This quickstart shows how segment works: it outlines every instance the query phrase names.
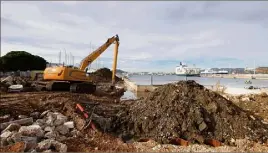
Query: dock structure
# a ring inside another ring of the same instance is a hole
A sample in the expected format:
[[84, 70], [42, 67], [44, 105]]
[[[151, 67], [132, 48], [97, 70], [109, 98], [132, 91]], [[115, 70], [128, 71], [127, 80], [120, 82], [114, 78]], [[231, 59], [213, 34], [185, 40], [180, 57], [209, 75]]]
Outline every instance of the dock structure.
[[136, 92], [150, 92], [154, 91], [157, 87], [163, 86], [161, 85], [138, 85], [134, 82], [126, 78], [123, 78], [125, 86], [130, 90]]
[[247, 79], [257, 79], [268, 80], [268, 74], [202, 74], [201, 77], [208, 77], [223, 78], [239, 78], [244, 79], [242, 78]]

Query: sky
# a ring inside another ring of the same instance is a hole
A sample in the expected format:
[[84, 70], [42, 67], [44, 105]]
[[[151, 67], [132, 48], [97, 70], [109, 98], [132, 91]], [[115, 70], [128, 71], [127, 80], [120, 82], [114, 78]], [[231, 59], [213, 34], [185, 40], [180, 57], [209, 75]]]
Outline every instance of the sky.
[[[107, 41], [107, 39], [117, 34], [119, 35], [120, 41], [118, 60], [118, 68], [124, 70], [132, 72], [150, 71], [153, 72], [174, 72], [176, 67], [180, 61], [186, 63], [190, 66], [194, 64], [198, 67], [204, 68], [219, 67], [254, 67], [254, 60], [256, 66], [268, 66], [268, 2], [262, 1], [209, 1], [191, 2], [181, 1], [148, 1], [144, 2], [140, 1], [104, 1], [100, 2], [94, 1], [46, 1], [21, 2], [17, 1], [1, 1], [1, 52], [2, 56], [8, 52], [14, 50], [23, 50], [43, 57], [49, 62], [59, 62], [59, 51], [64, 55], [64, 49], [69, 54], [71, 53], [74, 57], [75, 63], [79, 64], [84, 57]], [[92, 63], [92, 67], [103, 66], [111, 68], [113, 60], [113, 55], [114, 43], [101, 56], [98, 60]], [[65, 60], [63, 55], [61, 61]]]

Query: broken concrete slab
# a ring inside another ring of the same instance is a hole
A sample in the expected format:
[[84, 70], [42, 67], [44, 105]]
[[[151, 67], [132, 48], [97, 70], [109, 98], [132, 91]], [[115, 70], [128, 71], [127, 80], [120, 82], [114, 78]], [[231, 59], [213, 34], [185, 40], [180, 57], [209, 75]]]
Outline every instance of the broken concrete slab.
[[74, 127], [74, 122], [72, 121], [68, 121], [70, 122], [65, 122], [64, 125], [70, 129], [73, 129]]
[[40, 116], [41, 118], [45, 117], [48, 113], [49, 112], [51, 111], [49, 110], [45, 110], [47, 111], [42, 112]]
[[66, 140], [68, 138], [65, 136], [60, 136], [55, 139], [60, 142]]
[[37, 119], [35, 123], [32, 123], [36, 125], [42, 126], [46, 123], [44, 119]]
[[54, 122], [55, 127], [56, 126], [64, 124], [67, 120], [68, 118], [65, 116], [59, 113], [55, 113], [56, 117], [55, 121]]
[[204, 121], [200, 124], [199, 125], [199, 130], [202, 131], [206, 129], [207, 127], [206, 123]]
[[7, 122], [10, 118], [11, 117], [10, 114], [7, 114], [3, 116], [0, 116], [0, 122]]
[[13, 133], [11, 137], [12, 141], [16, 142], [14, 143], [22, 141], [21, 136], [22, 138], [22, 134], [18, 132], [14, 132], [16, 133]]
[[33, 119], [31, 116], [30, 118], [26, 118], [18, 120], [8, 122], [2, 123], [0, 125], [0, 130], [4, 129], [8, 126], [13, 123], [16, 123], [22, 125], [29, 125], [33, 123]]
[[55, 128], [55, 126], [52, 127], [48, 126], [44, 128], [44, 131], [47, 132], [52, 132]]
[[14, 131], [18, 131], [20, 129], [21, 125], [16, 123], [10, 123], [12, 124], [8, 125], [8, 127], [3, 130], [2, 133], [6, 131], [10, 131], [10, 132]]
[[49, 149], [52, 143], [52, 140], [51, 139], [47, 139], [43, 141], [42, 141], [37, 144], [36, 150], [37, 152], [41, 152]]
[[29, 116], [23, 115], [19, 115], [18, 118], [21, 119], [27, 118]]
[[9, 131], [4, 131], [6, 132], [2, 133], [0, 137], [2, 138], [6, 138], [11, 137], [13, 133]]
[[32, 118], [36, 119], [40, 117], [40, 112], [34, 112], [30, 114], [30, 117], [34, 117]]
[[23, 136], [30, 136], [43, 137], [44, 135], [44, 133], [39, 125], [31, 125], [29, 126], [22, 126], [19, 131]]
[[55, 147], [56, 151], [61, 152], [67, 152], [67, 145], [56, 141], [54, 141], [53, 140], [52, 145]]
[[47, 132], [44, 136], [45, 138], [52, 139], [56, 139], [57, 136], [58, 138], [59, 134], [57, 131], [49, 131], [51, 132]]
[[53, 113], [49, 112], [48, 111], [47, 117], [46, 124], [50, 126], [54, 126], [54, 122], [56, 118], [56, 117]]
[[69, 132], [69, 128], [68, 127], [64, 125], [59, 125], [61, 126], [58, 126], [54, 129], [57, 131], [61, 134], [64, 135], [68, 133]]
[[51, 147], [54, 147], [57, 152], [67, 152], [67, 145], [59, 142], [55, 140], [49, 139], [47, 139], [39, 143], [38, 144], [36, 148], [36, 149], [38, 152], [45, 151], [51, 149]]
[[79, 131], [75, 129], [70, 132], [70, 133], [72, 137], [79, 137], [84, 135]]
[[25, 142], [26, 146], [25, 151], [27, 151], [35, 149], [37, 145], [37, 137], [27, 137], [23, 136], [22, 138], [21, 136], [21, 140]]
[[45, 153], [50, 153], [54, 152], [50, 149], [48, 150], [42, 151]]

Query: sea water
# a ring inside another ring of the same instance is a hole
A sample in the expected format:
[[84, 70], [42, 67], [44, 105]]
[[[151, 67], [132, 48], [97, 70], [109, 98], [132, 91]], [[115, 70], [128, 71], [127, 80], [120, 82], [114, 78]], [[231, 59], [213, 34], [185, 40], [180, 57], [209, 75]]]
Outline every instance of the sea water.
[[[173, 75], [161, 75], [163, 76], [156, 75], [150, 76], [152, 75], [133, 75], [129, 77], [130, 80], [134, 82], [138, 85], [161, 85], [169, 83], [177, 82], [181, 80], [193, 80], [202, 85], [207, 86], [213, 86], [217, 84], [218, 83], [223, 86], [227, 87], [242, 88], [246, 88], [250, 86], [252, 86], [262, 88], [268, 88], [268, 80], [249, 79], [231, 78], [226, 78], [198, 77], [189, 77]], [[130, 91], [127, 91], [122, 98], [125, 99], [134, 99], [136, 98], [135, 94]], [[248, 84], [244, 83], [248, 80], [249, 80], [253, 83], [252, 84]]]

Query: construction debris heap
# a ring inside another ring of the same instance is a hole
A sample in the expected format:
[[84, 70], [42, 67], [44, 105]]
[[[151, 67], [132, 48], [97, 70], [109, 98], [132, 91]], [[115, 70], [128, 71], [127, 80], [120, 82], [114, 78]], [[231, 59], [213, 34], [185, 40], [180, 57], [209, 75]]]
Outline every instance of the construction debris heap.
[[[112, 71], [110, 69], [106, 68], [102, 68], [100, 69], [99, 69], [96, 71], [90, 74], [90, 76], [92, 76], [94, 81], [102, 82], [111, 81], [112, 79]], [[115, 76], [115, 81], [121, 81], [121, 79], [119, 77]]]
[[158, 88], [143, 100], [138, 101], [131, 105], [126, 112], [122, 111], [117, 122], [122, 127], [116, 127], [126, 137], [140, 137], [151, 138], [163, 143], [170, 143], [170, 140], [177, 138], [185, 139], [191, 142], [196, 142], [203, 143], [208, 139], [215, 139], [225, 143], [230, 142], [236, 139], [245, 138], [252, 140], [265, 142], [268, 138], [268, 125], [263, 123], [261, 119], [253, 115], [249, 112], [245, 111], [238, 107], [230, 101], [218, 94], [205, 88], [194, 81], [182, 81], [172, 84], [168, 84]]

